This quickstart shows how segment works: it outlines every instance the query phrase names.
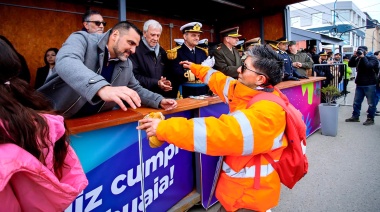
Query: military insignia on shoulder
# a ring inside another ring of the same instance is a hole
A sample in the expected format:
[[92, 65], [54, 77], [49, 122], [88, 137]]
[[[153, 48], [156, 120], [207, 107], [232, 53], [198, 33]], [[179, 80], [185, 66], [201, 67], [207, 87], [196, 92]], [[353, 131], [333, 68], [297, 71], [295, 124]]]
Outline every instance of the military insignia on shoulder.
[[208, 48], [204, 48], [197, 46], [195, 47], [198, 48], [202, 50], [206, 53], [206, 56], [210, 55], [208, 53]]
[[178, 46], [174, 48], [169, 50], [166, 50], [167, 56], [169, 60], [173, 60], [176, 59], [177, 55], [177, 50], [183, 46]]

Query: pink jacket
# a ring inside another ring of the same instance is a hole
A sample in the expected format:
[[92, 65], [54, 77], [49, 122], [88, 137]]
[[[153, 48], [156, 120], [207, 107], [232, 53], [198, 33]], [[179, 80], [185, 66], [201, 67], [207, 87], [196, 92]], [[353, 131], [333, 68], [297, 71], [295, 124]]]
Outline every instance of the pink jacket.
[[[53, 152], [53, 146], [48, 147], [50, 151], [46, 161], [46, 167], [41, 163], [32, 155], [20, 147], [14, 144], [0, 144], [0, 212], [27, 211], [64, 211], [84, 189], [88, 185], [88, 181], [77, 156], [74, 151], [70, 146], [65, 162], [68, 166], [63, 171], [63, 178], [60, 180], [55, 176], [52, 162]], [[59, 116], [44, 114], [49, 126], [51, 140], [55, 141], [62, 136], [65, 131], [63, 123], [63, 117]], [[0, 128], [2, 124], [0, 120]]]

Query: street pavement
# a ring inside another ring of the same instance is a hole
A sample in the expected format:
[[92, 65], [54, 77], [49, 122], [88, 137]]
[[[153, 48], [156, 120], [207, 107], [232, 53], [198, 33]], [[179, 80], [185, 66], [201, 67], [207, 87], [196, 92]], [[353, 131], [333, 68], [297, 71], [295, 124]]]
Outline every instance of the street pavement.
[[[349, 94], [345, 98], [341, 97], [336, 102], [340, 104], [339, 113], [338, 133], [336, 137], [322, 135], [320, 129], [307, 138], [307, 154], [309, 162], [309, 167], [308, 174], [291, 189], [282, 186], [280, 201], [277, 207], [272, 208], [272, 212], [352, 212], [380, 212], [380, 116], [375, 116], [375, 124], [370, 126], [364, 126], [363, 123], [366, 119], [366, 111], [368, 107], [366, 99], [364, 99], [361, 112], [360, 121], [355, 123], [346, 122], [344, 121], [352, 115], [352, 105], [355, 88], [355, 83], [351, 80], [348, 85]], [[187, 211], [198, 212], [205, 211], [201, 206], [195, 206]], [[216, 212], [221, 205], [219, 203], [206, 210], [212, 212]]]

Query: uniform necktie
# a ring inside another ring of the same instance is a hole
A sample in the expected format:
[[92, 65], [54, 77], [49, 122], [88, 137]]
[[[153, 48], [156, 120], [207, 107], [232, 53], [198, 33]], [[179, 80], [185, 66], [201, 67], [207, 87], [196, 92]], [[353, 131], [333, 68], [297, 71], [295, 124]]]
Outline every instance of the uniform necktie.
[[192, 48], [191, 53], [194, 54], [194, 49], [193, 50]]

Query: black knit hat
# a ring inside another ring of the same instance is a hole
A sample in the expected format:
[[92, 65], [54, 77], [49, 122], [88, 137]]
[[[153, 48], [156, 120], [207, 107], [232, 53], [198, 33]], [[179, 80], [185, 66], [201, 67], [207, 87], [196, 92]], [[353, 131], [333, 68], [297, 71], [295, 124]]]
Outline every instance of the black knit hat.
[[359, 45], [358, 50], [361, 49], [365, 51], [368, 51], [368, 47], [366, 46], [360, 46]]

